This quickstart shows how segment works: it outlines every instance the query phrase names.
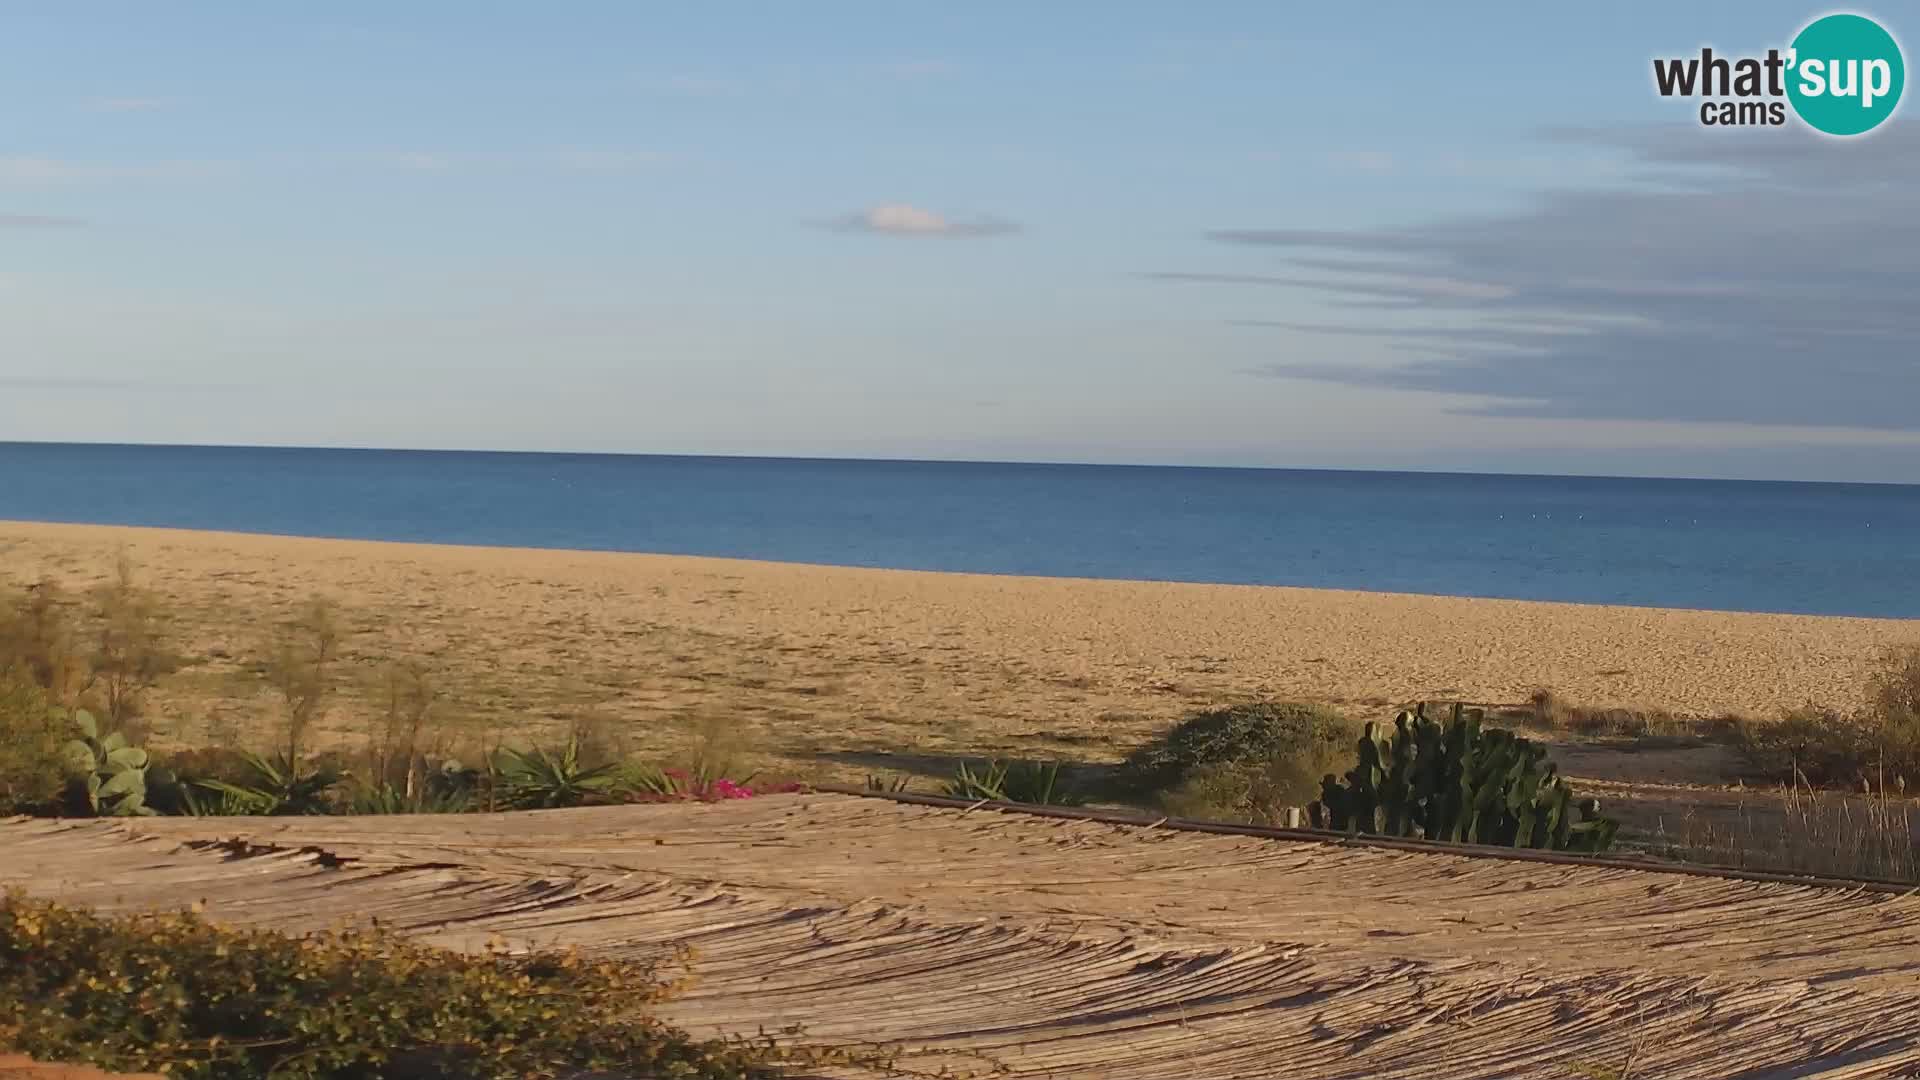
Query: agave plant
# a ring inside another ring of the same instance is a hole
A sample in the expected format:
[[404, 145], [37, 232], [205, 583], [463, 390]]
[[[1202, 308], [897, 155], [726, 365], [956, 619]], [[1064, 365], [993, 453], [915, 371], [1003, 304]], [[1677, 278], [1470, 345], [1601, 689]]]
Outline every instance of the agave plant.
[[[211, 779], [194, 781], [195, 785], [218, 796], [219, 813], [244, 816], [297, 816], [325, 814], [330, 808], [332, 790], [347, 778], [340, 770], [324, 767], [306, 771], [284, 754], [270, 758], [244, 751], [241, 757], [251, 775], [248, 782], [240, 784]], [[196, 814], [204, 804], [196, 800], [189, 806]]]
[[1059, 762], [1017, 762], [1009, 764], [989, 760], [977, 770], [963, 761], [957, 768], [954, 779], [945, 786], [944, 792], [948, 797], [1044, 805], [1080, 805], [1085, 797], [1063, 785], [1060, 776], [1061, 767]]
[[437, 814], [463, 813], [472, 807], [472, 798], [467, 792], [422, 789], [409, 793], [404, 788], [388, 783], [360, 787], [353, 792], [349, 804], [351, 813], [361, 815]]
[[178, 811], [187, 816], [210, 817], [260, 816], [262, 804], [256, 795], [238, 794], [231, 790], [216, 790], [214, 781], [195, 780], [181, 785]]
[[553, 808], [577, 806], [606, 798], [614, 789], [619, 778], [616, 766], [611, 763], [588, 768], [582, 763], [578, 739], [570, 739], [563, 749], [537, 746], [525, 751], [501, 747], [492, 760], [496, 788], [507, 805], [516, 808]]
[[[98, 816], [142, 816], [156, 813], [147, 803], [149, 754], [142, 748], [131, 746], [120, 732], [101, 733], [97, 719], [88, 711], [80, 708], [70, 715], [77, 736], [64, 745], [63, 753], [73, 773], [76, 801], [84, 803], [88, 813]], [[153, 779], [165, 783], [170, 777], [157, 772]]]

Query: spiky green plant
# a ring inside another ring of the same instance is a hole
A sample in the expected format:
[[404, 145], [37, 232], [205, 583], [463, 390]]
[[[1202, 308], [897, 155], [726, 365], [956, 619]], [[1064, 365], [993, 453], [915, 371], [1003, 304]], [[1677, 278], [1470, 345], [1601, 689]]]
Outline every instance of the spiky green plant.
[[964, 761], [958, 766], [953, 780], [945, 785], [944, 792], [948, 797], [1042, 805], [1080, 805], [1085, 797], [1062, 782], [1060, 762], [1020, 762], [1004, 763], [994, 760], [985, 762], [977, 769]]
[[247, 816], [304, 816], [328, 813], [332, 809], [335, 788], [347, 778], [345, 773], [329, 767], [310, 768], [291, 760], [283, 753], [271, 758], [244, 751], [241, 756], [250, 776], [244, 784], [211, 779], [194, 781], [195, 785], [219, 797], [220, 813]]
[[409, 776], [405, 785], [386, 781], [356, 784], [348, 801], [348, 811], [355, 814], [430, 814], [461, 813], [475, 808], [480, 776], [476, 770], [469, 769], [456, 759], [447, 759], [438, 766], [421, 768]]
[[423, 789], [409, 793], [402, 787], [388, 783], [358, 787], [351, 795], [348, 805], [351, 814], [364, 815], [440, 814], [463, 813], [472, 808], [472, 797], [464, 791], [439, 791]]
[[620, 778], [617, 765], [610, 763], [588, 768], [582, 761], [578, 739], [570, 739], [562, 748], [537, 746], [525, 751], [502, 747], [492, 760], [496, 786], [508, 806], [525, 809], [571, 807], [604, 800], [610, 796]]

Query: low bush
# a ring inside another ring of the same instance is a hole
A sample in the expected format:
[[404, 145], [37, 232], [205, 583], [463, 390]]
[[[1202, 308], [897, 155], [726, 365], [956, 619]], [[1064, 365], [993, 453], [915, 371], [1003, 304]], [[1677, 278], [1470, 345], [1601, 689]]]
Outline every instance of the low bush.
[[1159, 737], [1133, 751], [1122, 766], [1113, 794], [1127, 801], [1146, 802], [1179, 816], [1264, 823], [1274, 821], [1287, 807], [1304, 807], [1319, 794], [1321, 777], [1350, 767], [1360, 727], [1336, 711], [1322, 706], [1292, 703], [1254, 703], [1211, 710], [1190, 716]]
[[1869, 678], [1865, 707], [1852, 715], [1812, 706], [1791, 711], [1777, 722], [1744, 724], [1739, 731], [1737, 745], [1758, 776], [1783, 784], [1902, 791], [1920, 784], [1920, 646], [1887, 653]]
[[49, 707], [43, 690], [33, 681], [15, 672], [0, 670], [0, 815], [44, 813], [53, 806], [67, 785], [69, 771], [63, 749], [69, 737], [65, 721]]
[[[213, 794], [219, 800], [220, 812], [259, 816], [308, 816], [336, 812], [340, 804], [337, 789], [346, 779], [346, 774], [325, 763], [300, 762], [283, 755], [272, 757], [243, 752], [241, 758], [247, 767], [248, 777], [238, 783], [219, 780], [201, 780], [190, 786]], [[190, 790], [187, 798], [193, 813], [207, 813], [201, 798]]]
[[1542, 688], [1534, 691], [1529, 697], [1523, 722], [1533, 727], [1588, 736], [1636, 737], [1692, 735], [1709, 726], [1706, 722], [1688, 722], [1663, 709], [1579, 705], [1562, 699], [1550, 689]]
[[475, 955], [437, 950], [374, 928], [291, 937], [272, 931], [221, 928], [190, 912], [104, 917], [10, 894], [0, 898], [0, 1045], [36, 1058], [210, 1080], [277, 1077], [287, 1080], [562, 1076], [598, 1069], [645, 1077], [740, 1078], [776, 1075], [770, 1048], [697, 1040], [647, 1015], [676, 988], [657, 965], [591, 959], [570, 951], [512, 954], [498, 947]]
[[682, 801], [715, 802], [804, 790], [800, 784], [781, 782], [756, 782], [753, 774], [737, 777], [717, 775], [694, 768], [660, 767], [629, 762], [619, 768], [615, 790], [623, 801], [640, 803]]

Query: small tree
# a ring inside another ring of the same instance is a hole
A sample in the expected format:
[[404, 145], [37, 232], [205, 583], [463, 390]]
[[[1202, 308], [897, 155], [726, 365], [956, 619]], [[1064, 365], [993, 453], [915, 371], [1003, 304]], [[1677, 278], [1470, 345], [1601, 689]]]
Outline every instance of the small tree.
[[283, 625], [267, 668], [270, 683], [283, 699], [286, 725], [281, 743], [289, 770], [297, 770], [310, 728], [322, 717], [333, 689], [332, 669], [339, 650], [339, 633], [331, 602], [317, 595], [310, 598], [295, 617]]
[[419, 661], [405, 660], [390, 663], [385, 670], [383, 690], [384, 708], [374, 739], [372, 769], [376, 782], [395, 785], [410, 799], [418, 795], [425, 765], [422, 741], [431, 725], [439, 694], [430, 674]]
[[95, 591], [95, 645], [90, 661], [92, 682], [110, 730], [121, 730], [141, 715], [146, 694], [161, 677], [178, 669], [178, 658], [164, 647], [157, 599], [135, 583], [132, 565], [123, 555], [117, 562], [114, 579]]
[[50, 579], [35, 584], [12, 596], [4, 611], [0, 611], [0, 667], [15, 670], [44, 691], [51, 703], [70, 708], [77, 707], [92, 683], [92, 674], [83, 652], [76, 644], [66, 601], [59, 585]]

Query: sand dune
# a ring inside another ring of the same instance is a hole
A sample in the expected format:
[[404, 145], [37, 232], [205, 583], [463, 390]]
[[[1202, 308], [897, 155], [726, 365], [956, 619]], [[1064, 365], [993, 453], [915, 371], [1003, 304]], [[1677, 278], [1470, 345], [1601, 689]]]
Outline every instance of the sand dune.
[[470, 726], [530, 733], [584, 716], [605, 718], [644, 744], [680, 741], [703, 716], [737, 720], [746, 739], [773, 759], [852, 767], [861, 751], [1063, 752], [1106, 758], [1195, 705], [1259, 695], [1311, 698], [1371, 707], [1425, 696], [1514, 703], [1542, 684], [1582, 703], [1657, 706], [1688, 714], [1757, 713], [1811, 700], [1845, 705], [1858, 697], [1869, 658], [1891, 644], [1920, 641], [1920, 622], [1592, 606], [1265, 587], [1048, 579], [839, 568], [657, 555], [458, 547], [32, 523], [0, 523], [0, 576], [18, 585], [47, 575], [79, 587], [103, 577], [123, 550], [172, 611], [176, 637], [197, 661], [157, 691], [159, 737], [199, 742], [208, 723], [266, 724], [273, 706], [250, 671], [278, 622], [312, 592], [335, 599], [348, 630], [347, 691], [326, 722], [339, 735], [365, 724], [375, 675], [385, 660], [406, 655], [428, 663], [447, 694], [446, 715]]

